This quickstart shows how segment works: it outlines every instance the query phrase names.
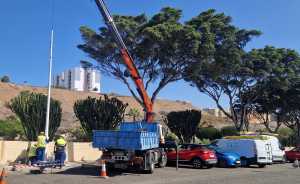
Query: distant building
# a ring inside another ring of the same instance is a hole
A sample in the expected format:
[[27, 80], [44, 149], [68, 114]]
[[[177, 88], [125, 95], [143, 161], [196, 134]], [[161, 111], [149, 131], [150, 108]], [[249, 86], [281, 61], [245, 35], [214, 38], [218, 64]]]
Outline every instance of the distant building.
[[56, 75], [53, 80], [53, 86], [59, 88], [63, 88], [71, 90], [80, 91], [86, 91], [100, 93], [100, 71], [96, 69], [92, 68], [88, 68], [80, 66], [81, 67], [77, 67], [70, 69], [66, 70], [59, 75]]

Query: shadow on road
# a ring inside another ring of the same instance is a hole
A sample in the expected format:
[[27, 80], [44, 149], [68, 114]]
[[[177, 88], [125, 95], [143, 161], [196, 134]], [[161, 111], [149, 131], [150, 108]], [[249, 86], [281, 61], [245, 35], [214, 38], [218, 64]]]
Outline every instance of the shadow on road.
[[[90, 176], [99, 177], [101, 170], [101, 168], [97, 167], [83, 168], [79, 166], [79, 167], [70, 168], [63, 171], [57, 172], [53, 174], [70, 175], [83, 175]], [[131, 170], [133, 171], [112, 169], [107, 169], [107, 175], [110, 177], [129, 175], [139, 175], [144, 173], [140, 173], [142, 172]]]

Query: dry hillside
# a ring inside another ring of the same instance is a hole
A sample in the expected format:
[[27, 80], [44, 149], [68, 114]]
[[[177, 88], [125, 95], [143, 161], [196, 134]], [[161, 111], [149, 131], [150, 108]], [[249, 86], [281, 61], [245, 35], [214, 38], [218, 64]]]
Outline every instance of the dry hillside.
[[[84, 99], [90, 96], [94, 97], [98, 97], [102, 96], [101, 94], [82, 92], [73, 91], [62, 89], [52, 89], [52, 98], [59, 100], [62, 104], [63, 113], [62, 122], [62, 127], [67, 128], [79, 125], [73, 112], [73, 105], [76, 100], [80, 99]], [[28, 86], [11, 84], [11, 83], [0, 83], [0, 119], [4, 119], [9, 116], [13, 114], [5, 105], [9, 100], [18, 95], [22, 91], [26, 91], [24, 90], [40, 93], [47, 94], [47, 89], [45, 88]], [[156, 101], [154, 108], [155, 113], [158, 115], [162, 112], [166, 112], [182, 110], [189, 109], [197, 109], [193, 105], [187, 102], [180, 101], [160, 100], [160, 99]], [[225, 119], [215, 118], [214, 116], [204, 113], [203, 116], [202, 121], [211, 124], [216, 124], [223, 125], [226, 121]], [[124, 102], [129, 104], [129, 108], [126, 109], [134, 108], [138, 108], [142, 113], [142, 108], [132, 97], [126, 96], [115, 96]]]

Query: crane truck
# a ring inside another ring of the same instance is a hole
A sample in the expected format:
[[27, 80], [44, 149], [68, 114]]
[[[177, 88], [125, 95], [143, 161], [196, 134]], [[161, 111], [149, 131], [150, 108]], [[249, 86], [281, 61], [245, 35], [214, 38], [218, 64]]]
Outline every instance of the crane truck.
[[104, 1], [105, 0], [94, 0], [101, 14], [119, 49], [121, 58], [123, 59], [124, 64], [129, 72], [131, 77], [143, 102], [144, 108], [146, 112], [145, 115], [145, 120], [141, 122], [124, 122], [120, 124], [119, 130], [94, 130], [93, 135], [93, 147], [101, 149], [103, 152], [101, 159], [105, 160], [108, 167], [127, 169], [132, 168], [145, 171], [149, 173], [153, 173], [155, 166], [164, 167], [167, 162], [167, 155], [163, 147], [160, 146], [164, 141], [162, 133], [162, 126], [158, 123], [153, 122], [153, 105], [147, 93], [142, 79], [135, 65], [132, 57], [124, 42], [112, 17]]

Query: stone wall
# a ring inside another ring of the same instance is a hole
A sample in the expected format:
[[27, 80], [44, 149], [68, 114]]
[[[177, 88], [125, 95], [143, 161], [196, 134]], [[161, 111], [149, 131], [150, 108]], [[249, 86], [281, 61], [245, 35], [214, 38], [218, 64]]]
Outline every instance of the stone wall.
[[[88, 161], [94, 161], [98, 159], [101, 155], [101, 151], [97, 149], [92, 148], [92, 147], [91, 143], [68, 142], [66, 150], [67, 156], [67, 161], [73, 162]], [[0, 141], [0, 163], [8, 163], [23, 160], [26, 158], [26, 151], [31, 142], [19, 141]], [[52, 142], [47, 144], [47, 148], [46, 150], [47, 156], [49, 159], [54, 158], [54, 143]], [[34, 144], [34, 142], [31, 143], [32, 144]]]

